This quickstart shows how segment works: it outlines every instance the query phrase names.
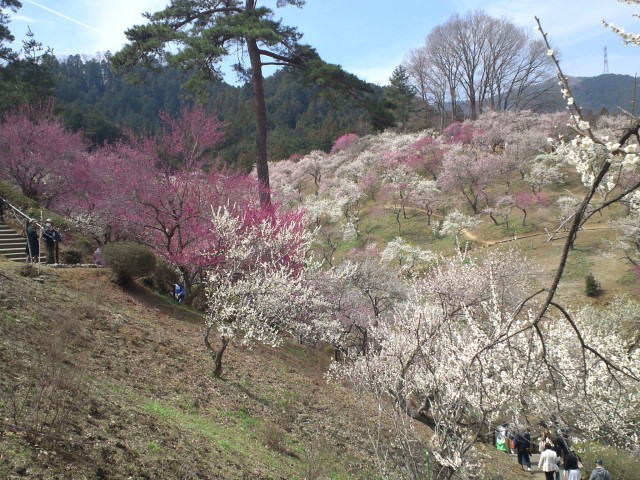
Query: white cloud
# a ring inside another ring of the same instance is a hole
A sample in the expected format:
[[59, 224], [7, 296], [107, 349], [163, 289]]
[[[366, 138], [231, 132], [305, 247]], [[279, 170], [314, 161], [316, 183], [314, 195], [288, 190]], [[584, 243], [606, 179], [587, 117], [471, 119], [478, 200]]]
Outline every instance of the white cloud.
[[113, 0], [109, 2], [98, 2], [90, 7], [94, 10], [93, 17], [98, 28], [103, 32], [100, 36], [93, 39], [92, 46], [94, 51], [103, 51], [110, 50], [114, 52], [120, 49], [126, 42], [126, 38], [124, 32], [135, 25], [146, 23], [146, 19], [142, 15], [143, 12], [154, 12], [160, 10], [166, 6], [167, 0], [137, 0], [135, 3], [130, 0]]

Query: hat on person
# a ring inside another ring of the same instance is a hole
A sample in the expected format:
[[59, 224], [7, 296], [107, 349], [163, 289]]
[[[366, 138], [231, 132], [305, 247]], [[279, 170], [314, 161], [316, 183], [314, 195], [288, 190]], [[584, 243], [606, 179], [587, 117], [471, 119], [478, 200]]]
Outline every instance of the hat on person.
[[46, 221], [46, 222], [51, 223], [52, 223], [52, 219], [51, 218], [47, 218]]
[[597, 464], [595, 465], [602, 465], [603, 463], [601, 459], [597, 459], [595, 463]]

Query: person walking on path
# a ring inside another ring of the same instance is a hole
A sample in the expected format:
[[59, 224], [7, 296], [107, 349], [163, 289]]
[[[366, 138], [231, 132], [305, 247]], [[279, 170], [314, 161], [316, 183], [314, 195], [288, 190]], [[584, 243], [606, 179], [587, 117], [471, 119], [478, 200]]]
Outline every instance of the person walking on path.
[[496, 438], [495, 445], [498, 450], [503, 451], [507, 453], [509, 452], [508, 448], [506, 444], [507, 440], [507, 435], [506, 428], [507, 424], [502, 424], [497, 428], [496, 433]]
[[558, 457], [552, 445], [546, 445], [545, 450], [541, 453], [540, 458], [538, 462], [538, 467], [544, 472], [546, 480], [554, 480], [557, 467]]
[[36, 224], [35, 219], [30, 219], [26, 227], [26, 235], [27, 243], [26, 247], [27, 261], [29, 263], [37, 263], [39, 260], [39, 241], [38, 232], [36, 228]]
[[589, 475], [589, 480], [611, 480], [610, 474], [603, 466], [602, 460], [598, 459], [596, 462], [596, 468], [592, 471], [590, 477]]
[[549, 430], [546, 426], [542, 429], [538, 442], [538, 450], [541, 455], [544, 452], [547, 445], [551, 445], [550, 434]]
[[517, 454], [518, 462], [521, 466], [523, 470], [531, 471], [530, 453], [531, 443], [531, 439], [529, 431], [520, 431], [515, 435], [514, 442], [514, 446], [516, 450]]
[[565, 477], [561, 473], [563, 469], [562, 462], [567, 452], [567, 449], [565, 444], [564, 437], [558, 436], [552, 440], [553, 448], [557, 455], [557, 463], [558, 467], [555, 476], [555, 480], [560, 480]]
[[581, 471], [579, 467], [579, 459], [577, 455], [573, 451], [569, 451], [565, 457], [564, 467], [566, 476], [564, 480], [582, 480], [582, 475]]

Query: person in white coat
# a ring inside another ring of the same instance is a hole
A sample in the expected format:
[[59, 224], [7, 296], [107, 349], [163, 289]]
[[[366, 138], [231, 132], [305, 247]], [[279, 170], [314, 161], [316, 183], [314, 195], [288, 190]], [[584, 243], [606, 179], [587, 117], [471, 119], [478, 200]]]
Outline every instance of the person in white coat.
[[545, 474], [546, 480], [554, 480], [555, 476], [556, 469], [558, 468], [558, 457], [552, 445], [546, 445], [545, 450], [541, 454], [539, 459], [538, 466]]

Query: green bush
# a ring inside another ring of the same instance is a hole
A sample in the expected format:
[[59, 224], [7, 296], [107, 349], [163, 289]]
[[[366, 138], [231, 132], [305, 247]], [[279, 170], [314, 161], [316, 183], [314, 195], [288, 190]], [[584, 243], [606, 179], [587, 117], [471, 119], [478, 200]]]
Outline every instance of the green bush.
[[600, 284], [591, 273], [587, 275], [585, 285], [585, 292], [587, 296], [592, 297], [596, 297], [600, 292]]
[[609, 446], [591, 443], [575, 444], [574, 448], [581, 458], [584, 466], [582, 473], [586, 479], [595, 467], [595, 459], [603, 459], [603, 465], [610, 473], [612, 478], [616, 480], [636, 480], [640, 471], [640, 457], [632, 453]]
[[174, 284], [179, 283], [180, 278], [175, 268], [162, 260], [158, 260], [154, 269], [149, 275], [149, 276], [142, 279], [144, 284], [148, 287], [167, 294], [173, 294], [173, 290]]
[[95, 249], [94, 242], [88, 238], [83, 236], [76, 236], [76, 237], [73, 243], [73, 248], [78, 251], [84, 256], [90, 256], [94, 253]]
[[29, 198], [23, 195], [18, 188], [13, 187], [8, 184], [4, 182], [0, 182], [0, 196], [6, 199], [10, 203], [16, 207], [24, 211], [28, 210], [32, 211], [38, 209], [38, 204], [36, 201]]
[[107, 266], [111, 268], [116, 282], [121, 285], [127, 285], [132, 279], [142, 277], [148, 275], [154, 270], [156, 263], [156, 259], [154, 255], [147, 247], [131, 242], [113, 242], [105, 245], [102, 249], [102, 257], [105, 261]]
[[65, 250], [62, 255], [63, 259], [63, 263], [67, 264], [74, 265], [82, 263], [83, 256], [81, 252], [73, 249]]

